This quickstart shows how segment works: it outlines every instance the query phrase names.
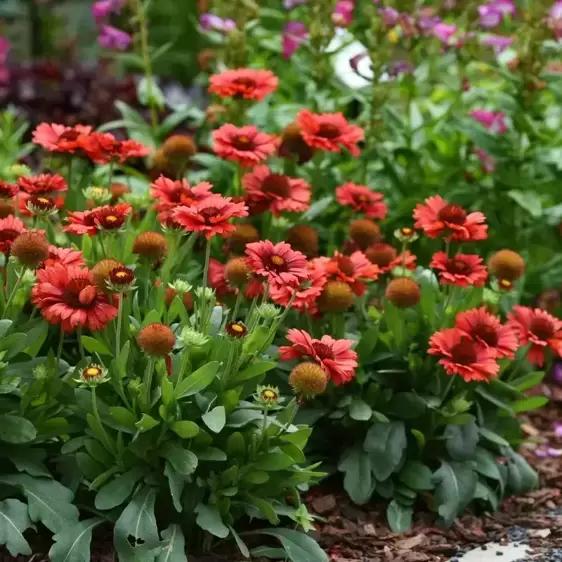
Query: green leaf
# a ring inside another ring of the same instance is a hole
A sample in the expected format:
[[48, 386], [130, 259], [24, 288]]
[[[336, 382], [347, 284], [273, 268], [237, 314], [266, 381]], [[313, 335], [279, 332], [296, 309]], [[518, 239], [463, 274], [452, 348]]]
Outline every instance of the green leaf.
[[164, 454], [164, 456], [178, 473], [187, 476], [194, 473], [198, 464], [198, 458], [193, 452], [176, 445], [171, 445]]
[[217, 406], [210, 411], [202, 415], [202, 419], [209, 429], [215, 433], [219, 433], [224, 427], [226, 423], [226, 412], [224, 406]]
[[135, 423], [135, 427], [142, 433], [149, 431], [160, 424], [160, 422], [147, 414], [143, 414], [140, 420]]
[[129, 355], [130, 349], [130, 341], [127, 341], [123, 346], [116, 361], [116, 366], [120, 377], [125, 378], [127, 374], [127, 363]]
[[95, 353], [102, 355], [112, 356], [113, 354], [107, 347], [105, 344], [96, 339], [92, 337], [86, 336], [81, 336], [81, 341], [85, 349], [92, 354]]
[[51, 475], [43, 463], [46, 457], [45, 449], [17, 447], [2, 447], [2, 452], [15, 466], [18, 471], [27, 473], [32, 476], [40, 476], [50, 478]]
[[366, 402], [359, 398], [355, 397], [349, 406], [349, 414], [351, 418], [357, 421], [367, 421], [371, 418], [373, 413], [371, 408]]
[[483, 427], [479, 427], [479, 432], [482, 437], [491, 442], [504, 447], [509, 447], [509, 443], [505, 439], [499, 435]]
[[494, 395], [480, 386], [475, 389], [476, 393], [489, 402], [493, 404], [502, 410], [504, 410], [509, 413], [513, 415], [513, 411], [509, 405], [499, 399]]
[[218, 371], [220, 364], [219, 362], [213, 361], [205, 365], [184, 379], [176, 390], [176, 398], [179, 399], [193, 395], [203, 390], [212, 383]]
[[95, 508], [101, 510], [110, 510], [124, 503], [129, 497], [133, 491], [135, 485], [140, 479], [142, 475], [140, 468], [136, 467], [126, 472], [125, 472], [103, 486], [98, 492], [95, 499]]
[[200, 503], [195, 507], [195, 512], [198, 514], [196, 520], [199, 527], [217, 537], [225, 539], [229, 534], [229, 529], [223, 522], [219, 512], [216, 508]]
[[4, 320], [0, 320], [0, 338], [4, 337], [4, 336], [10, 328], [13, 323], [13, 321], [9, 319], [2, 319]]
[[393, 421], [387, 424], [379, 423], [373, 424], [367, 433], [364, 443], [364, 448], [370, 457], [373, 473], [377, 480], [382, 481], [386, 480], [397, 468], [401, 461], [407, 442], [404, 423], [400, 421]]
[[306, 223], [313, 220], [318, 216], [319, 216], [329, 207], [333, 200], [333, 196], [326, 196], [319, 199], [312, 204], [309, 208], [302, 216], [302, 222]]
[[254, 496], [248, 495], [246, 500], [251, 504], [256, 507], [262, 516], [266, 519], [273, 525], [277, 525], [279, 522], [279, 518], [272, 504], [260, 498]]
[[228, 527], [242, 555], [246, 558], [250, 558], [250, 552], [246, 544], [244, 543], [235, 530], [231, 525], [228, 525]]
[[179, 525], [172, 524], [166, 529], [162, 533], [163, 542], [161, 551], [156, 560], [156, 562], [187, 562], [187, 558], [185, 552], [185, 540], [183, 534]]
[[181, 498], [185, 484], [185, 480], [174, 468], [170, 461], [166, 461], [165, 466], [164, 473], [167, 478], [172, 499], [176, 511], [181, 512], [183, 507], [182, 508]]
[[33, 522], [41, 521], [52, 533], [57, 533], [78, 521], [78, 510], [72, 502], [73, 498], [73, 493], [58, 482], [54, 480], [42, 478], [35, 478], [25, 474], [5, 475], [0, 477], [1, 482], [20, 488], [22, 492], [28, 501], [29, 515]]
[[480, 447], [476, 449], [475, 457], [476, 463], [475, 470], [480, 474], [497, 481], [501, 483], [503, 494], [503, 480], [494, 455], [486, 449]]
[[162, 399], [163, 403], [166, 407], [173, 403], [175, 399], [174, 392], [174, 387], [170, 381], [168, 377], [162, 377], [161, 385]]
[[388, 505], [386, 514], [389, 525], [392, 531], [396, 533], [402, 533], [407, 531], [411, 527], [412, 523], [413, 510], [411, 506], [405, 506], [399, 503], [395, 500], [392, 500]]
[[272, 471], [284, 470], [291, 467], [295, 464], [292, 457], [282, 452], [278, 447], [260, 456], [254, 463], [254, 467], [259, 470]]
[[539, 218], [543, 215], [542, 201], [542, 197], [534, 191], [509, 190], [507, 195], [534, 218]]
[[303, 533], [289, 529], [279, 528], [281, 529], [273, 529], [261, 530], [260, 533], [277, 538], [281, 543], [287, 555], [292, 562], [328, 562], [328, 556], [312, 538]]
[[36, 438], [37, 433], [33, 424], [25, 418], [19, 416], [8, 414], [2, 414], [0, 417], [0, 440], [4, 441], [4, 442], [17, 444], [31, 441]]
[[277, 363], [266, 361], [259, 361], [252, 364], [243, 370], [235, 374], [229, 382], [229, 386], [236, 386], [236, 382], [237, 383], [248, 380], [263, 374], [275, 368]]
[[52, 562], [88, 562], [92, 559], [90, 549], [92, 534], [93, 529], [104, 521], [100, 518], [93, 518], [87, 520], [81, 521], [74, 525], [65, 529], [54, 535], [53, 539], [54, 543], [49, 552], [49, 560]]
[[540, 408], [549, 402], [548, 397], [544, 396], [533, 396], [528, 398], [512, 402], [510, 406], [513, 412], [518, 413], [526, 412]]
[[202, 461], [215, 461], [219, 462], [226, 461], [227, 457], [226, 453], [219, 449], [215, 447], [207, 447], [201, 451], [197, 451], [198, 458]]
[[450, 425], [446, 427], [444, 432], [446, 447], [452, 459], [461, 461], [473, 458], [479, 438], [478, 428], [475, 417], [472, 417], [470, 422], [464, 425]]
[[442, 459], [440, 468], [434, 473], [433, 480], [436, 486], [434, 494], [439, 514], [445, 524], [451, 526], [458, 514], [465, 508], [472, 499], [478, 479], [471, 463], [448, 463]]
[[424, 400], [413, 392], [399, 392], [394, 394], [389, 404], [390, 411], [401, 419], [411, 419], [416, 418], [422, 415], [426, 408], [426, 404]]
[[133, 429], [137, 428], [137, 424], [138, 420], [135, 414], [126, 408], [122, 407], [110, 407], [109, 412], [112, 419], [119, 424]]
[[270, 328], [265, 326], [257, 326], [248, 336], [245, 340], [243, 346], [243, 353], [246, 355], [252, 356], [258, 353], [266, 345], [267, 341], [270, 337]]
[[8, 550], [13, 557], [20, 555], [31, 555], [32, 551], [30, 546], [24, 537], [22, 532], [33, 526], [28, 514], [28, 506], [17, 499], [6, 499], [0, 503], [0, 545], [5, 545]]
[[23, 351], [27, 346], [27, 334], [21, 333], [14, 333], [0, 340], [0, 351], [5, 351], [6, 353], [3, 359], [5, 361], [15, 356], [19, 353]]
[[177, 435], [183, 439], [189, 439], [194, 437], [198, 435], [200, 430], [199, 426], [195, 423], [190, 421], [176, 421], [171, 424], [171, 428]]
[[357, 446], [345, 452], [340, 461], [338, 466], [338, 470], [345, 473], [344, 480], [344, 488], [353, 502], [359, 505], [364, 505], [369, 501], [373, 491], [373, 487], [371, 465], [370, 457], [361, 447]]
[[427, 490], [431, 490], [434, 488], [434, 484], [432, 480], [432, 472], [430, 468], [419, 461], [415, 460], [407, 462], [405, 466], [400, 473], [399, 476], [399, 480], [414, 490], [418, 490], [422, 491]]
[[534, 372], [528, 373], [512, 381], [511, 382], [512, 386], [518, 390], [523, 391], [530, 389], [540, 384], [545, 376], [545, 371], [536, 371]]
[[522, 456], [511, 449], [507, 449], [506, 454], [508, 461], [507, 465], [508, 471], [508, 487], [514, 494], [523, 494], [538, 487], [539, 481], [538, 475]]

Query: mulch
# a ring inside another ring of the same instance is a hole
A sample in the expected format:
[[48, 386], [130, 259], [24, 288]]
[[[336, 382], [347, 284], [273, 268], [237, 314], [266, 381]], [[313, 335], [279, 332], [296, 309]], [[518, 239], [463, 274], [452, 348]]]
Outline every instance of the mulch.
[[[435, 515], [420, 508], [409, 531], [403, 534], [392, 533], [386, 523], [384, 502], [376, 502], [362, 507], [354, 506], [342, 491], [336, 488], [315, 489], [305, 498], [310, 511], [321, 518], [313, 535], [329, 556], [331, 562], [451, 562], [466, 552], [476, 548], [487, 549], [487, 543], [521, 542], [531, 546], [530, 560], [543, 561], [562, 560], [562, 457], [538, 457], [535, 450], [536, 444], [562, 448], [562, 438], [554, 438], [553, 423], [562, 423], [562, 388], [545, 386], [544, 392], [552, 398], [548, 405], [524, 419], [523, 429], [528, 435], [530, 443], [522, 448], [522, 453], [540, 475], [541, 488], [525, 495], [506, 499], [500, 512], [492, 514], [474, 514], [470, 512], [459, 518], [450, 530], [435, 526]], [[93, 535], [91, 562], [116, 562], [117, 558], [112, 547], [111, 533], [107, 530]], [[12, 557], [0, 547], [0, 562], [47, 562], [48, 545], [41, 545], [33, 556]], [[234, 562], [239, 559], [238, 552], [229, 556], [189, 557], [189, 562]], [[552, 558], [547, 553], [556, 553]]]

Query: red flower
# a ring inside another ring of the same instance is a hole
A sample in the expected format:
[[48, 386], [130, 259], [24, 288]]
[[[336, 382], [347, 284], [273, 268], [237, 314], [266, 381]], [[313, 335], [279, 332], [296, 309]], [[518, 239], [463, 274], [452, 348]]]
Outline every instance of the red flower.
[[177, 208], [172, 212], [172, 216], [175, 221], [183, 226], [186, 231], [191, 232], [203, 232], [208, 240], [216, 235], [225, 236], [229, 233], [234, 231], [236, 226], [229, 222], [232, 218], [238, 218], [248, 216], [247, 206], [242, 203], [235, 203], [228, 197], [223, 197], [217, 194], [213, 194], [191, 206], [181, 206]]
[[266, 203], [270, 212], [279, 217], [283, 211], [294, 212], [304, 212], [310, 207], [311, 187], [306, 181], [281, 174], [272, 173], [266, 165], [255, 167], [252, 171], [244, 176], [242, 181], [248, 200], [259, 203]]
[[210, 85], [208, 91], [224, 98], [229, 97], [233, 97], [259, 101], [275, 91], [277, 88], [279, 80], [274, 73], [268, 70], [259, 70], [242, 68], [240, 69], [227, 70], [219, 74], [212, 75], [210, 78]]
[[51, 193], [67, 191], [68, 187], [65, 178], [58, 174], [43, 174], [33, 177], [27, 177], [23, 176], [19, 178], [18, 183], [19, 187], [26, 193], [30, 195], [47, 194]]
[[453, 284], [462, 287], [474, 286], [478, 287], [484, 285], [487, 278], [486, 266], [482, 265], [483, 261], [480, 256], [471, 254], [457, 254], [450, 259], [445, 252], [438, 252], [434, 254], [430, 263], [430, 267], [439, 271], [440, 282], [444, 285]]
[[475, 381], [483, 381], [488, 382], [499, 374], [499, 366], [495, 359], [496, 351], [478, 344], [467, 337], [465, 333], [456, 328], [442, 330], [433, 334], [430, 339], [430, 346], [427, 353], [443, 357], [439, 361], [448, 375], [460, 375], [466, 382]]
[[463, 332], [472, 340], [483, 347], [494, 351], [498, 359], [503, 357], [514, 358], [514, 353], [519, 346], [518, 338], [516, 332], [512, 326], [502, 325], [499, 318], [489, 313], [484, 306], [467, 311], [459, 313], [456, 318], [456, 327]]
[[336, 194], [337, 200], [341, 205], [352, 207], [355, 211], [364, 213], [365, 217], [375, 219], [385, 219], [387, 212], [387, 207], [383, 201], [383, 194], [372, 191], [366, 186], [347, 182], [336, 189]]
[[391, 271], [395, 268], [405, 268], [410, 270], [414, 270], [416, 266], [417, 257], [408, 250], [398, 256], [396, 249], [392, 246], [386, 243], [376, 243], [370, 246], [365, 250], [365, 254], [370, 261], [378, 266], [381, 274], [387, 273]]
[[[36, 216], [38, 209], [45, 211], [52, 209], [62, 209], [64, 206], [64, 200], [63, 196], [51, 197], [44, 195], [30, 195], [24, 192], [21, 192], [17, 198], [19, 205], [19, 211], [21, 215], [29, 217], [32, 216]], [[35, 211], [33, 208], [35, 206]]]
[[[225, 265], [217, 260], [211, 258], [209, 262], [209, 286], [214, 289], [218, 298], [222, 298], [227, 295], [237, 294], [238, 289], [231, 284], [225, 277]], [[247, 299], [252, 299], [262, 294], [262, 282], [256, 278], [250, 278], [245, 288], [244, 293]]]
[[0, 179], [0, 198], [5, 199], [12, 199], [19, 191], [19, 186], [15, 184], [10, 184]]
[[60, 248], [50, 244], [49, 249], [49, 258], [43, 262], [42, 267], [52, 267], [57, 264], [67, 267], [81, 267], [86, 265], [82, 252], [71, 248]]
[[151, 148], [131, 139], [121, 142], [119, 150], [119, 162], [122, 163], [130, 159], [137, 158], [141, 158], [145, 157], [152, 152]]
[[32, 301], [39, 309], [46, 320], [53, 325], [61, 325], [64, 332], [71, 332], [80, 327], [86, 327], [92, 331], [104, 329], [111, 320], [116, 317], [118, 312], [117, 308], [109, 303], [107, 295], [99, 291], [93, 283], [91, 272], [87, 269], [57, 264], [52, 267], [38, 270], [37, 274], [38, 280], [32, 291]]
[[318, 311], [316, 303], [317, 299], [321, 295], [328, 278], [326, 272], [322, 266], [308, 263], [308, 280], [297, 288], [287, 285], [283, 285], [275, 283], [270, 286], [270, 296], [273, 302], [284, 307], [288, 306], [292, 299], [292, 308], [304, 313], [314, 315]]
[[178, 205], [190, 206], [202, 200], [211, 195], [212, 184], [206, 182], [202, 182], [195, 186], [191, 187], [188, 181], [184, 179], [175, 181], [161, 175], [155, 182], [151, 184], [150, 196], [158, 201], [156, 209], [160, 212], [176, 208]]
[[300, 285], [300, 283], [308, 278], [307, 263], [306, 257], [300, 252], [293, 250], [290, 245], [284, 242], [280, 242], [274, 245], [271, 241], [266, 240], [247, 244], [245, 250], [248, 257], [248, 264], [251, 270], [259, 276], [265, 277], [268, 283], [272, 285], [289, 285], [294, 288]]
[[264, 161], [275, 152], [279, 143], [278, 139], [271, 135], [265, 133], [259, 132], [255, 126], [250, 126], [237, 127], [231, 124], [226, 124], [213, 132], [213, 138], [214, 140], [213, 149], [216, 154], [222, 158], [236, 162], [245, 167], [251, 167]]
[[287, 339], [294, 345], [290, 346], [281, 346], [279, 350], [281, 362], [296, 359], [306, 356], [311, 358], [319, 364], [336, 386], [350, 382], [355, 377], [355, 369], [358, 365], [356, 352], [350, 349], [355, 343], [351, 340], [341, 339], [337, 340], [325, 334], [320, 340], [314, 339], [304, 330], [290, 329], [287, 333]]
[[120, 159], [121, 142], [116, 139], [111, 133], [102, 133], [94, 132], [90, 134], [81, 136], [76, 140], [79, 146], [84, 152], [89, 159], [98, 164], [105, 164]]
[[313, 263], [318, 263], [324, 267], [329, 278], [344, 282], [350, 285], [356, 295], [360, 297], [365, 293], [366, 286], [364, 282], [366, 280], [372, 281], [378, 278], [380, 271], [377, 265], [371, 263], [364, 253], [360, 251], [355, 251], [349, 257], [336, 251], [332, 258], [323, 257], [313, 260]]
[[0, 252], [4, 254], [8, 253], [14, 240], [23, 232], [27, 230], [24, 224], [21, 220], [13, 215], [10, 215], [4, 219], [0, 219]]
[[548, 347], [558, 356], [562, 356], [562, 321], [554, 317], [547, 312], [538, 308], [532, 309], [528, 307], [520, 306], [513, 307], [513, 313], [508, 316], [507, 326], [515, 329], [519, 336], [521, 346], [531, 345], [527, 357], [530, 362], [540, 367], [544, 366], [545, 358], [545, 352]]
[[132, 211], [132, 207], [128, 204], [123, 203], [113, 206], [105, 206], [82, 212], [70, 212], [66, 220], [71, 224], [64, 227], [63, 231], [78, 235], [89, 234], [87, 235], [92, 236], [101, 230], [120, 230], [124, 225], [128, 216]]
[[350, 151], [352, 155], [357, 156], [361, 153], [356, 144], [364, 140], [364, 132], [362, 128], [348, 123], [343, 114], [339, 113], [315, 114], [308, 110], [301, 110], [297, 116], [297, 122], [301, 129], [301, 133], [303, 140], [312, 148], [332, 152], [341, 152], [342, 147]]
[[459, 241], [475, 241], [487, 239], [487, 228], [485, 215], [480, 212], [467, 213], [461, 206], [450, 204], [440, 196], [432, 196], [425, 200], [426, 205], [418, 204], [414, 210], [413, 217], [416, 221], [414, 227], [423, 229], [427, 237], [434, 238], [445, 235], [447, 239]]
[[80, 146], [77, 139], [81, 136], [86, 136], [90, 134], [92, 130], [90, 126], [77, 125], [73, 127], [68, 127], [64, 125], [54, 123], [50, 124], [46, 123], [42, 123], [34, 130], [32, 139], [34, 143], [42, 146], [47, 150], [52, 152], [73, 153], [80, 151]]

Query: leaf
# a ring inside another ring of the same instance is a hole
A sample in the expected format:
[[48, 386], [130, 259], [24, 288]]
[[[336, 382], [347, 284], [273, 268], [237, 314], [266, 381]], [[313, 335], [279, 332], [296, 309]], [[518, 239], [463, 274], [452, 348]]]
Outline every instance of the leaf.
[[216, 361], [213, 361], [208, 363], [184, 379], [176, 390], [176, 398], [178, 399], [193, 395], [203, 390], [212, 383], [219, 369], [220, 363]]
[[32, 551], [30, 546], [24, 537], [22, 533], [32, 526], [32, 522], [28, 514], [28, 506], [17, 499], [6, 499], [0, 503], [0, 545], [5, 545], [8, 550], [13, 557], [20, 555], [31, 555]]
[[510, 381], [512, 386], [518, 390], [523, 391], [530, 389], [541, 383], [546, 373], [545, 371], [536, 371], [534, 372], [528, 373], [512, 381]]
[[219, 433], [224, 427], [226, 423], [226, 412], [224, 406], [217, 406], [202, 416], [202, 419], [209, 429], [215, 433]]
[[450, 527], [459, 513], [466, 507], [471, 500], [478, 480], [471, 463], [448, 463], [442, 459], [441, 466], [433, 475], [433, 480], [436, 486], [434, 494], [439, 514], [446, 525]]
[[503, 480], [494, 456], [491, 452], [479, 446], [476, 451], [475, 456], [476, 464], [475, 469], [478, 473], [501, 483], [503, 489]]
[[243, 370], [235, 374], [229, 382], [229, 386], [235, 386], [237, 385], [232, 383], [240, 382], [256, 377], [265, 373], [271, 370], [276, 367], [276, 363], [268, 361], [260, 361], [252, 364]]
[[194, 473], [198, 465], [198, 457], [192, 452], [179, 446], [171, 445], [165, 453], [164, 458], [166, 458], [178, 473], [186, 476]]
[[105, 344], [96, 339], [92, 337], [86, 336], [81, 336], [81, 341], [85, 349], [91, 353], [96, 353], [101, 355], [105, 355], [112, 356], [113, 354], [107, 347]]
[[195, 423], [190, 421], [176, 421], [171, 424], [171, 428], [177, 435], [183, 439], [189, 439], [194, 437], [198, 435], [200, 430], [199, 426]]
[[313, 220], [320, 215], [329, 207], [333, 200], [333, 196], [325, 196], [312, 204], [306, 212], [302, 216], [303, 224]]
[[279, 522], [279, 518], [274, 508], [270, 502], [254, 496], [248, 495], [248, 502], [257, 508], [261, 515], [266, 519], [273, 525], [277, 525]]
[[198, 514], [196, 520], [199, 527], [215, 536], [223, 539], [227, 537], [229, 533], [229, 529], [223, 522], [219, 512], [216, 507], [213, 507], [200, 503], [195, 507], [195, 512]]
[[4, 361], [13, 357], [24, 350], [27, 346], [27, 334], [21, 333], [14, 333], [0, 340], [0, 351], [6, 351], [5, 355], [3, 358]]
[[505, 447], [509, 447], [509, 443], [505, 439], [499, 435], [483, 427], [479, 427], [479, 432], [482, 437], [489, 441], [501, 446]]
[[411, 506], [406, 506], [402, 505], [395, 500], [392, 500], [388, 505], [386, 513], [388, 523], [392, 531], [396, 533], [402, 533], [407, 531], [411, 527], [412, 523], [413, 510]]
[[135, 423], [135, 427], [142, 433], [149, 431], [160, 424], [160, 422], [151, 416], [147, 414], [143, 414], [140, 420]]
[[53, 539], [54, 543], [49, 552], [49, 560], [52, 562], [88, 562], [92, 559], [90, 549], [92, 534], [93, 529], [104, 521], [100, 518], [95, 518], [77, 522], [79, 523], [69, 527], [54, 535]]
[[0, 477], [1, 482], [20, 488], [28, 501], [29, 514], [33, 522], [41, 521], [52, 533], [57, 533], [70, 526], [78, 522], [78, 510], [72, 503], [73, 493], [58, 482], [54, 480], [42, 478], [35, 478], [25, 474], [5, 475]]
[[404, 450], [406, 448], [407, 442], [404, 423], [400, 421], [393, 421], [385, 424], [381, 423], [374, 423], [367, 433], [364, 443], [364, 448], [370, 457], [373, 473], [378, 481], [384, 481], [394, 472], [401, 462]]
[[509, 190], [507, 195], [534, 218], [539, 218], [543, 215], [542, 200], [540, 195], [533, 191]]
[[238, 534], [235, 530], [231, 525], [228, 525], [228, 527], [242, 555], [246, 558], [250, 558], [250, 552], [247, 546], [242, 540]]
[[4, 337], [4, 336], [10, 328], [13, 323], [13, 321], [9, 319], [2, 319], [4, 320], [0, 320], [0, 338]]
[[272, 471], [284, 470], [291, 467], [295, 464], [292, 457], [282, 452], [279, 448], [271, 450], [259, 457], [254, 463], [254, 467], [259, 470]]
[[371, 408], [366, 402], [361, 399], [356, 397], [352, 401], [349, 407], [349, 414], [351, 418], [357, 421], [367, 421], [371, 418], [373, 413]]
[[258, 531], [262, 534], [272, 536], [278, 539], [281, 543], [287, 555], [292, 562], [328, 562], [328, 556], [312, 538], [303, 533], [294, 530], [281, 528], [279, 529], [270, 529]]
[[368, 502], [372, 494], [373, 490], [371, 463], [369, 456], [361, 447], [357, 446], [345, 452], [340, 461], [338, 466], [338, 470], [345, 473], [344, 480], [344, 488], [354, 503], [362, 505]]
[[95, 508], [101, 510], [110, 510], [120, 505], [126, 501], [131, 494], [135, 485], [140, 479], [142, 475], [142, 471], [138, 468], [134, 468], [115, 478], [103, 486], [98, 492], [95, 499]]
[[510, 404], [511, 409], [516, 413], [520, 413], [529, 411], [537, 409], [543, 406], [548, 403], [549, 399], [545, 396], [533, 396], [521, 400], [515, 401]]
[[479, 438], [478, 428], [475, 417], [471, 417], [471, 421], [463, 425], [448, 425], [445, 429], [444, 433], [447, 450], [453, 460], [466, 460], [472, 458], [474, 455]]
[[394, 394], [389, 404], [389, 407], [394, 414], [401, 419], [411, 419], [416, 418], [422, 415], [426, 408], [426, 402], [419, 396], [412, 392], [399, 392]]
[[46, 459], [46, 452], [42, 449], [34, 448], [12, 447], [14, 448], [3, 447], [3, 453], [6, 453], [6, 457], [13, 463], [18, 471], [27, 473], [32, 476], [41, 476], [49, 478], [52, 476], [42, 462]]
[[185, 484], [185, 479], [180, 475], [178, 473], [170, 462], [166, 460], [164, 473], [167, 478], [172, 499], [176, 511], [181, 512], [183, 508], [181, 501], [181, 498]]
[[419, 461], [415, 460], [407, 462], [405, 466], [400, 473], [399, 476], [399, 480], [414, 490], [418, 490], [422, 491], [427, 490], [431, 490], [434, 488], [434, 484], [432, 480], [432, 472], [430, 468]]
[[163, 542], [162, 549], [155, 562], [187, 562], [187, 558], [185, 552], [185, 540], [183, 534], [179, 525], [172, 524], [166, 529], [162, 533]]
[[263, 413], [257, 410], [245, 409], [238, 409], [229, 415], [227, 419], [227, 427], [240, 428], [252, 422], [258, 421], [263, 419]]
[[31, 441], [36, 437], [37, 433], [33, 424], [25, 418], [19, 416], [8, 414], [2, 414], [0, 417], [0, 440], [9, 443], [19, 444]]
[[122, 407], [110, 407], [109, 412], [112, 419], [119, 424], [133, 429], [137, 427], [136, 425], [138, 421], [136, 415], [132, 412], [126, 408]]
[[508, 469], [508, 486], [511, 491], [516, 494], [523, 494], [538, 487], [539, 481], [538, 475], [522, 456], [511, 449], [505, 452], [508, 459], [507, 467]]
[[265, 326], [259, 326], [254, 329], [244, 342], [243, 347], [243, 353], [251, 356], [257, 354], [260, 350], [264, 348], [268, 340], [271, 336], [270, 332], [270, 328]]
[[491, 393], [484, 389], [484, 388], [480, 386], [475, 389], [475, 392], [488, 401], [501, 409], [513, 414], [513, 410], [511, 409], [509, 405], [500, 400], [495, 396]]

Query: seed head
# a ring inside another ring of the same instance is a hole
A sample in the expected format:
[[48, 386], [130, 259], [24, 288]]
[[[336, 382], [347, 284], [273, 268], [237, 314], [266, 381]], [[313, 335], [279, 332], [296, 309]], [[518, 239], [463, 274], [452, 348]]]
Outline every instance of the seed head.
[[168, 244], [166, 239], [162, 234], [155, 232], [143, 232], [138, 235], [135, 240], [133, 246], [133, 253], [152, 261], [156, 261], [162, 258], [168, 252]]
[[44, 234], [38, 231], [32, 230], [22, 233], [16, 238], [11, 247], [11, 255], [16, 258], [22, 264], [27, 267], [35, 269], [49, 257], [49, 244]]
[[399, 308], [407, 308], [415, 306], [419, 303], [421, 293], [420, 288], [416, 281], [407, 277], [401, 277], [392, 280], [387, 286], [385, 294], [386, 298], [395, 306]]
[[347, 283], [338, 281], [328, 281], [324, 287], [323, 291], [318, 300], [318, 307], [322, 312], [335, 313], [340, 313], [345, 311], [353, 304], [355, 296], [351, 288]]
[[96, 264], [92, 269], [92, 274], [94, 283], [100, 290], [107, 291], [110, 273], [114, 270], [125, 266], [118, 261], [113, 259], [105, 259]]
[[291, 372], [289, 378], [289, 383], [296, 393], [306, 399], [309, 399], [321, 394], [326, 390], [328, 382], [328, 377], [325, 371], [318, 364], [310, 362], [306, 362], [298, 365]]
[[296, 225], [289, 230], [287, 234], [287, 241], [293, 249], [301, 252], [309, 258], [317, 257], [319, 250], [319, 239], [317, 231], [309, 225]]
[[499, 279], [510, 281], [516, 281], [522, 276], [525, 270], [525, 263], [522, 257], [517, 253], [511, 250], [505, 249], [497, 252], [490, 258], [488, 265], [490, 273]]
[[153, 323], [146, 326], [140, 330], [137, 336], [137, 342], [142, 350], [149, 355], [158, 356], [164, 356], [169, 354], [173, 349], [176, 339], [174, 334], [169, 326], [159, 323]]
[[251, 271], [244, 257], [238, 257], [230, 260], [226, 265], [224, 274], [226, 279], [233, 285], [237, 287], [242, 287], [247, 283]]
[[380, 240], [380, 230], [377, 224], [373, 221], [369, 219], [358, 219], [351, 222], [349, 231], [351, 239], [355, 242], [360, 249], [364, 250]]

